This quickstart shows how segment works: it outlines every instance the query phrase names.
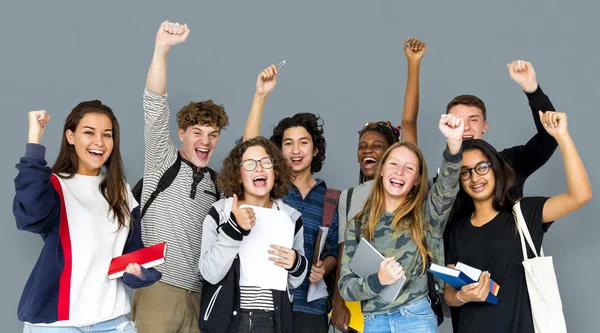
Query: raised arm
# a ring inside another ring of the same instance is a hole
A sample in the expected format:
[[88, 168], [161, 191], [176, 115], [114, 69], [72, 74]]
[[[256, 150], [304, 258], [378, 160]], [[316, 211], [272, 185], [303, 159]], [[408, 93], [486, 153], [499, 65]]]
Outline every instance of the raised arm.
[[587, 203], [592, 197], [592, 191], [590, 181], [584, 165], [572, 139], [569, 134], [566, 114], [558, 112], [539, 112], [540, 119], [545, 128], [550, 135], [555, 138], [562, 154], [568, 188], [566, 192], [560, 194], [552, 197], [544, 203], [542, 219], [544, 223], [555, 221], [578, 209]]
[[61, 200], [57, 191], [55, 191], [51, 181], [52, 171], [47, 165], [45, 158], [45, 147], [40, 144], [45, 127], [50, 118], [45, 110], [28, 112], [29, 131], [25, 154], [16, 166], [19, 171], [15, 179], [15, 196], [13, 202], [13, 211], [18, 229], [40, 234], [47, 234], [53, 227], [58, 226]]
[[547, 133], [539, 118], [538, 111], [556, 111], [551, 102], [541, 89], [538, 84], [535, 71], [531, 63], [519, 60], [506, 65], [510, 76], [522, 89], [526, 93], [532, 113], [537, 132], [525, 145], [515, 147], [505, 152], [510, 160], [512, 165], [520, 175], [527, 177], [543, 166], [551, 158], [557, 147], [557, 143], [552, 136]]
[[265, 104], [269, 94], [275, 89], [278, 70], [275, 65], [271, 65], [264, 70], [258, 75], [256, 83], [256, 89], [250, 111], [249, 112], [243, 135], [242, 141], [245, 141], [255, 137], [260, 136], [261, 123]]
[[175, 159], [177, 151], [170, 137], [169, 128], [169, 109], [167, 101], [166, 89], [167, 73], [167, 58], [171, 47], [185, 41], [190, 31], [186, 25], [165, 21], [160, 26], [156, 35], [155, 46], [151, 64], [149, 69], [146, 83], [146, 87], [143, 98], [144, 118], [145, 124], [144, 128], [145, 146], [145, 174], [150, 174], [156, 172], [163, 163], [172, 163]]
[[176, 23], [165, 21], [160, 26], [156, 36], [154, 53], [147, 77], [146, 86], [149, 90], [158, 94], [166, 94], [167, 69], [167, 60], [168, 54], [172, 46], [184, 42], [187, 38], [190, 32], [190, 31], [186, 24], [183, 25]]
[[408, 141], [417, 144], [417, 122], [419, 106], [419, 86], [420, 64], [421, 60], [425, 53], [426, 49], [425, 43], [415, 38], [409, 38], [404, 44], [404, 51], [407, 59], [408, 71], [401, 126], [401, 141]]
[[[446, 139], [446, 143], [447, 147], [444, 152], [442, 165], [438, 174], [438, 179], [434, 182], [425, 202], [424, 207], [424, 211], [428, 224], [428, 230], [434, 238], [443, 238], [443, 233], [453, 205], [456, 196], [459, 190], [459, 175], [462, 159], [462, 153], [461, 148], [464, 129], [464, 122], [462, 118], [451, 114], [445, 114], [441, 116], [438, 127]], [[422, 179], [422, 181], [427, 181], [427, 179]]]

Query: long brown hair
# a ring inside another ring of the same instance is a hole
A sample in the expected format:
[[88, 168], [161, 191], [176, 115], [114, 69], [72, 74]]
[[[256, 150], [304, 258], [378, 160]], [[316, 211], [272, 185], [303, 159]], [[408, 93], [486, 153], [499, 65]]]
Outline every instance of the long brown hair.
[[67, 141], [66, 134], [67, 130], [75, 132], [82, 118], [86, 115], [91, 113], [104, 114], [112, 121], [113, 148], [111, 154], [104, 165], [105, 171], [105, 176], [100, 184], [99, 189], [102, 194], [109, 204], [109, 215], [111, 210], [119, 223], [119, 228], [125, 227], [125, 221], [129, 219], [130, 230], [133, 230], [134, 220], [129, 209], [128, 196], [123, 166], [120, 151], [120, 126], [111, 108], [103, 104], [98, 100], [94, 100], [79, 103], [70, 113], [65, 120], [64, 124], [62, 140], [59, 154], [52, 168], [52, 172], [58, 175], [62, 178], [72, 178], [76, 173], [79, 166], [78, 158], [74, 146]]
[[387, 149], [377, 167], [373, 186], [369, 195], [362, 209], [355, 217], [355, 223], [363, 223], [364, 230], [363, 235], [367, 240], [372, 241], [374, 236], [374, 231], [378, 223], [384, 212], [384, 198], [385, 192], [381, 173], [382, 169], [393, 150], [402, 147], [406, 147], [416, 155], [419, 160], [418, 173], [421, 179], [419, 184], [417, 184], [410, 190], [406, 199], [393, 213], [392, 228], [397, 231], [411, 229], [411, 236], [418, 248], [420, 254], [423, 260], [422, 273], [424, 273], [427, 267], [427, 256], [433, 256], [426, 246], [424, 229], [428, 221], [425, 221], [423, 209], [423, 205], [426, 199], [428, 190], [428, 175], [427, 168], [424, 157], [420, 149], [414, 144], [410, 142], [397, 142]]

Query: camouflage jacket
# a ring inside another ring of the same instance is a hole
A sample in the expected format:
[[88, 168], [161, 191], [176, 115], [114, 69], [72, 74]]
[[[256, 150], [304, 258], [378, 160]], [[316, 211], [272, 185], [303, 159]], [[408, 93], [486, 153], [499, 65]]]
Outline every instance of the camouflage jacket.
[[[386, 303], [377, 297], [383, 288], [376, 273], [364, 278], [360, 278], [349, 269], [349, 264], [356, 250], [358, 243], [355, 231], [356, 223], [360, 223], [362, 233], [364, 221], [350, 220], [347, 228], [339, 284], [339, 289], [343, 298], [348, 301], [362, 301], [362, 310], [365, 315], [372, 315], [388, 313], [427, 295], [428, 287], [426, 274], [422, 273], [423, 258], [419, 254], [417, 246], [412, 239], [410, 230], [401, 227], [395, 230], [390, 227], [394, 216], [386, 212], [381, 217], [375, 229], [372, 245], [386, 257], [395, 257], [403, 268], [407, 279], [397, 299], [391, 303]], [[427, 245], [434, 255], [434, 261], [439, 264], [444, 265], [443, 233], [457, 193], [459, 189], [459, 175], [462, 159], [462, 152], [452, 156], [446, 148], [443, 154], [444, 158], [440, 170], [438, 180], [433, 184], [424, 204], [424, 214], [427, 225], [424, 226]], [[406, 225], [409, 221], [403, 221], [401, 225]]]

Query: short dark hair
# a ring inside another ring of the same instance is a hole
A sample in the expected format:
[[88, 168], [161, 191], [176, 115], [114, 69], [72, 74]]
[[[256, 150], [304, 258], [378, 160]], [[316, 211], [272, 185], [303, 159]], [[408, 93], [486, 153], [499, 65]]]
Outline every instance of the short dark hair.
[[482, 113], [484, 122], [486, 119], [486, 108], [484, 102], [479, 98], [473, 95], [458, 95], [448, 103], [446, 110], [446, 114], [448, 114], [451, 108], [457, 105], [464, 105], [476, 107], [480, 109]]
[[322, 121], [319, 115], [311, 113], [298, 113], [293, 116], [282, 119], [274, 129], [270, 141], [272, 142], [280, 148], [282, 147], [283, 135], [286, 130], [293, 127], [303, 127], [311, 136], [313, 144], [313, 148], [317, 149], [317, 153], [313, 158], [310, 166], [311, 174], [318, 172], [321, 170], [324, 163], [326, 151], [326, 141], [324, 136], [323, 125]]
[[[509, 189], [514, 185], [516, 177], [513, 169], [506, 161], [502, 155], [498, 153], [494, 147], [485, 141], [480, 139], [463, 140], [462, 149], [464, 153], [473, 150], [477, 150], [484, 154], [491, 164], [491, 168], [494, 173], [495, 179], [495, 185], [492, 203], [494, 209], [498, 211], [507, 211], [511, 212], [515, 201], [509, 194]], [[458, 193], [453, 207], [452, 218], [459, 217], [470, 216], [474, 211], [474, 204], [473, 200], [464, 190], [461, 182], [459, 193]]]
[[273, 159], [274, 163], [273, 167], [275, 176], [273, 188], [271, 189], [270, 196], [274, 199], [279, 199], [286, 196], [292, 184], [292, 180], [291, 166], [284, 157], [280, 149], [264, 137], [256, 137], [237, 144], [230, 152], [223, 162], [223, 166], [217, 177], [217, 185], [226, 197], [231, 197], [235, 193], [240, 200], [244, 198], [244, 190], [241, 181], [240, 165], [244, 152], [250, 147], [257, 146], [261, 146], [265, 149], [267, 154]]

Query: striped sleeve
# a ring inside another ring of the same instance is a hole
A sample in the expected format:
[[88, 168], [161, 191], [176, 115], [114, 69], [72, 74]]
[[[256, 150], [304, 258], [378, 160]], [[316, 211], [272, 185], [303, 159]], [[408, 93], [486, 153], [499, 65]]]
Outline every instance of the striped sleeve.
[[288, 286], [290, 289], [294, 289], [300, 286], [304, 280], [306, 276], [308, 267], [308, 263], [304, 253], [304, 230], [302, 220], [299, 216], [295, 223], [295, 234], [294, 239], [293, 248], [296, 252], [296, 259], [293, 265], [288, 271]]
[[[226, 220], [219, 213], [215, 205], [223, 204], [224, 199], [213, 205], [206, 217], [203, 224], [202, 242], [199, 269], [202, 278], [212, 284], [216, 284], [223, 279], [229, 270], [239, 250], [243, 236], [235, 228], [237, 224], [229, 218]], [[222, 232], [218, 231], [220, 227]]]
[[176, 158], [177, 150], [170, 137], [169, 130], [169, 107], [167, 101], [167, 94], [163, 95], [153, 92], [146, 87], [143, 97], [144, 118], [145, 122], [144, 132], [145, 144], [145, 168], [144, 175], [152, 174], [161, 171], [164, 164], [171, 165]]

